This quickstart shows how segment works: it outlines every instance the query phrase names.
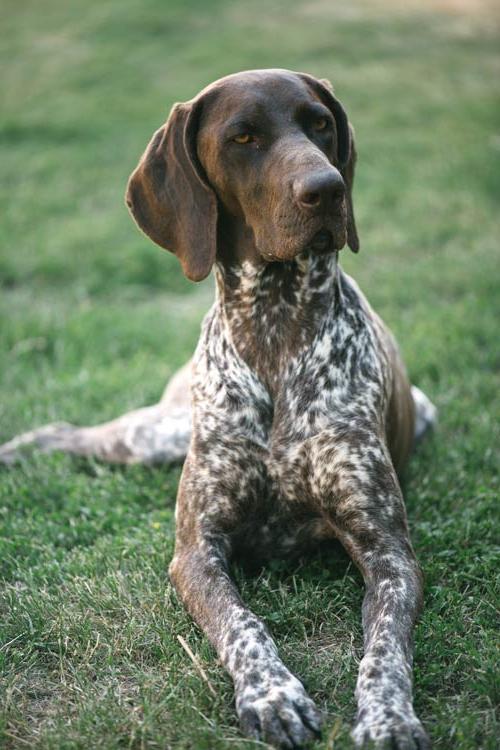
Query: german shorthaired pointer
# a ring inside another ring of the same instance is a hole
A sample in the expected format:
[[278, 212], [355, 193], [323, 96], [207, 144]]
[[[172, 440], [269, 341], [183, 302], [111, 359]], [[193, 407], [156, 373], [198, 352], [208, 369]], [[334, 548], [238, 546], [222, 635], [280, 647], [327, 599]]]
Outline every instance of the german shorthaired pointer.
[[166, 123], [154, 135], [129, 182], [126, 201], [138, 225], [156, 243], [175, 252], [188, 279], [200, 281], [215, 267], [216, 302], [205, 318], [194, 359], [175, 376], [158, 405], [136, 411], [107, 424], [86, 429], [58, 423], [15, 438], [0, 451], [5, 462], [16, 460], [24, 444], [128, 463], [185, 460], [177, 501], [177, 539], [169, 575], [182, 601], [208, 637], [234, 681], [237, 711], [243, 732], [282, 748], [298, 748], [320, 732], [320, 715], [298, 679], [286, 668], [265, 625], [244, 604], [229, 574], [230, 560], [245, 557], [263, 561], [274, 555], [288, 556], [333, 536], [342, 543], [365, 578], [366, 593], [363, 605], [364, 651], [357, 683], [358, 716], [352, 735], [356, 743], [411, 750], [429, 748], [429, 742], [412, 706], [412, 630], [423, 599], [421, 575], [410, 541], [398, 476], [414, 443], [434, 421], [435, 408], [420, 390], [411, 388], [394, 339], [354, 283], [338, 266], [338, 252], [346, 242], [354, 252], [359, 248], [351, 198], [355, 160], [353, 132], [329, 82], [280, 69], [237, 73], [215, 82], [189, 102], [175, 105]]

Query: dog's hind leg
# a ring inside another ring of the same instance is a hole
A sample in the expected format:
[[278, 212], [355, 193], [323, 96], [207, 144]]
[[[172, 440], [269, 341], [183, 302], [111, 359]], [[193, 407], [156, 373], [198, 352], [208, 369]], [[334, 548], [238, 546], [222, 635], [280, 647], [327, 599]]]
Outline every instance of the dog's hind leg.
[[45, 452], [61, 451], [83, 456], [94, 457], [107, 462], [130, 464], [139, 463], [150, 464], [180, 462], [185, 458], [191, 434], [190, 393], [190, 361], [176, 373], [170, 381], [158, 404], [129, 412], [109, 422], [91, 427], [79, 427], [66, 423], [53, 423], [19, 435], [0, 447], [0, 463], [9, 464], [19, 461], [29, 446]]
[[438, 416], [437, 409], [424, 392], [412, 384], [411, 393], [413, 398], [415, 413], [414, 444], [418, 444], [436, 425]]

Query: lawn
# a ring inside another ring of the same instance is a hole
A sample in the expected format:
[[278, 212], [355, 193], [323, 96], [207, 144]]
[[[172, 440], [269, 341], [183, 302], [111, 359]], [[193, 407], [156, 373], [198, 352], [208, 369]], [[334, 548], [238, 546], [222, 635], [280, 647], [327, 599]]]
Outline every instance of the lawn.
[[[397, 335], [413, 379], [440, 407], [440, 429], [415, 455], [404, 481], [412, 537], [425, 574], [425, 609], [416, 633], [415, 682], [416, 707], [438, 749], [497, 749], [498, 663], [498, 554], [499, 348], [500, 120], [499, 116], [500, 16], [489, 2], [386, 2], [178, 0], [43, 0], [2, 0], [0, 167], [0, 332], [0, 440], [48, 421], [97, 422], [157, 399], [169, 375], [191, 354], [212, 289], [211, 279], [196, 287], [183, 279], [175, 260], [136, 231], [122, 202], [126, 180], [153, 130], [164, 120], [173, 101], [191, 98], [203, 85], [226, 73], [252, 67], [288, 67], [331, 79], [356, 128], [359, 158], [355, 197], [362, 252], [342, 260]], [[263, 745], [242, 739], [235, 724], [231, 685], [209, 645], [179, 605], [165, 575], [173, 547], [173, 513], [179, 469], [112, 468], [96, 462], [35, 454], [20, 466], [0, 472], [0, 589], [1, 748], [49, 750], [98, 749], [249, 750]], [[269, 624], [287, 664], [301, 677], [329, 720], [319, 750], [348, 750], [356, 669], [362, 653], [360, 578], [342, 554], [326, 553], [291, 567], [281, 562], [254, 579], [236, 573], [246, 601]], [[204, 666], [217, 697], [212, 696], [176, 636], [182, 636]]]

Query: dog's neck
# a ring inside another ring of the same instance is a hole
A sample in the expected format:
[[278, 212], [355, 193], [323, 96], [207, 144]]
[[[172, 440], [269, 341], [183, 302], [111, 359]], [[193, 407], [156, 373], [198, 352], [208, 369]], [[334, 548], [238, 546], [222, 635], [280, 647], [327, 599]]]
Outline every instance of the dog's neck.
[[267, 262], [253, 247], [242, 248], [242, 244], [238, 244], [238, 250], [222, 253], [216, 264], [215, 274], [217, 290], [216, 297], [221, 319], [228, 335], [242, 359], [262, 378], [272, 392], [279, 387], [280, 374], [292, 357], [309, 345], [320, 332], [321, 323], [325, 318], [326, 311], [339, 306], [341, 299], [338, 259], [336, 252], [324, 255], [316, 255], [306, 252], [287, 262]]

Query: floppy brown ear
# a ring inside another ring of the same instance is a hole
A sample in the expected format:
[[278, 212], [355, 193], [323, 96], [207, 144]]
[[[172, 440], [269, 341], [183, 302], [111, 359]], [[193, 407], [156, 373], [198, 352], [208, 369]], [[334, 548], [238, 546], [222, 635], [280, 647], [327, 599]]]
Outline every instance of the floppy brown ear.
[[175, 104], [165, 125], [156, 131], [129, 180], [126, 193], [126, 202], [133, 217], [141, 230], [160, 246], [175, 253], [179, 259], [185, 275], [191, 280], [200, 281], [208, 275], [215, 260], [217, 223], [217, 199], [205, 177], [196, 152], [196, 142], [201, 102]]
[[355, 168], [357, 157], [354, 135], [354, 130], [350, 122], [348, 125], [350, 137], [350, 152], [348, 160], [345, 166], [340, 170], [344, 180], [346, 187], [347, 221], [347, 242], [349, 247], [352, 251], [357, 253], [359, 250], [359, 240], [355, 221], [352, 196]]
[[354, 253], [359, 251], [359, 240], [355, 221], [352, 196], [355, 166], [357, 156], [354, 139], [354, 131], [348, 120], [347, 115], [342, 105], [334, 95], [332, 84], [326, 79], [319, 80], [311, 76], [303, 74], [303, 76], [321, 98], [323, 102], [331, 111], [335, 119], [337, 134], [337, 151], [338, 165], [346, 186], [347, 222], [347, 244]]

